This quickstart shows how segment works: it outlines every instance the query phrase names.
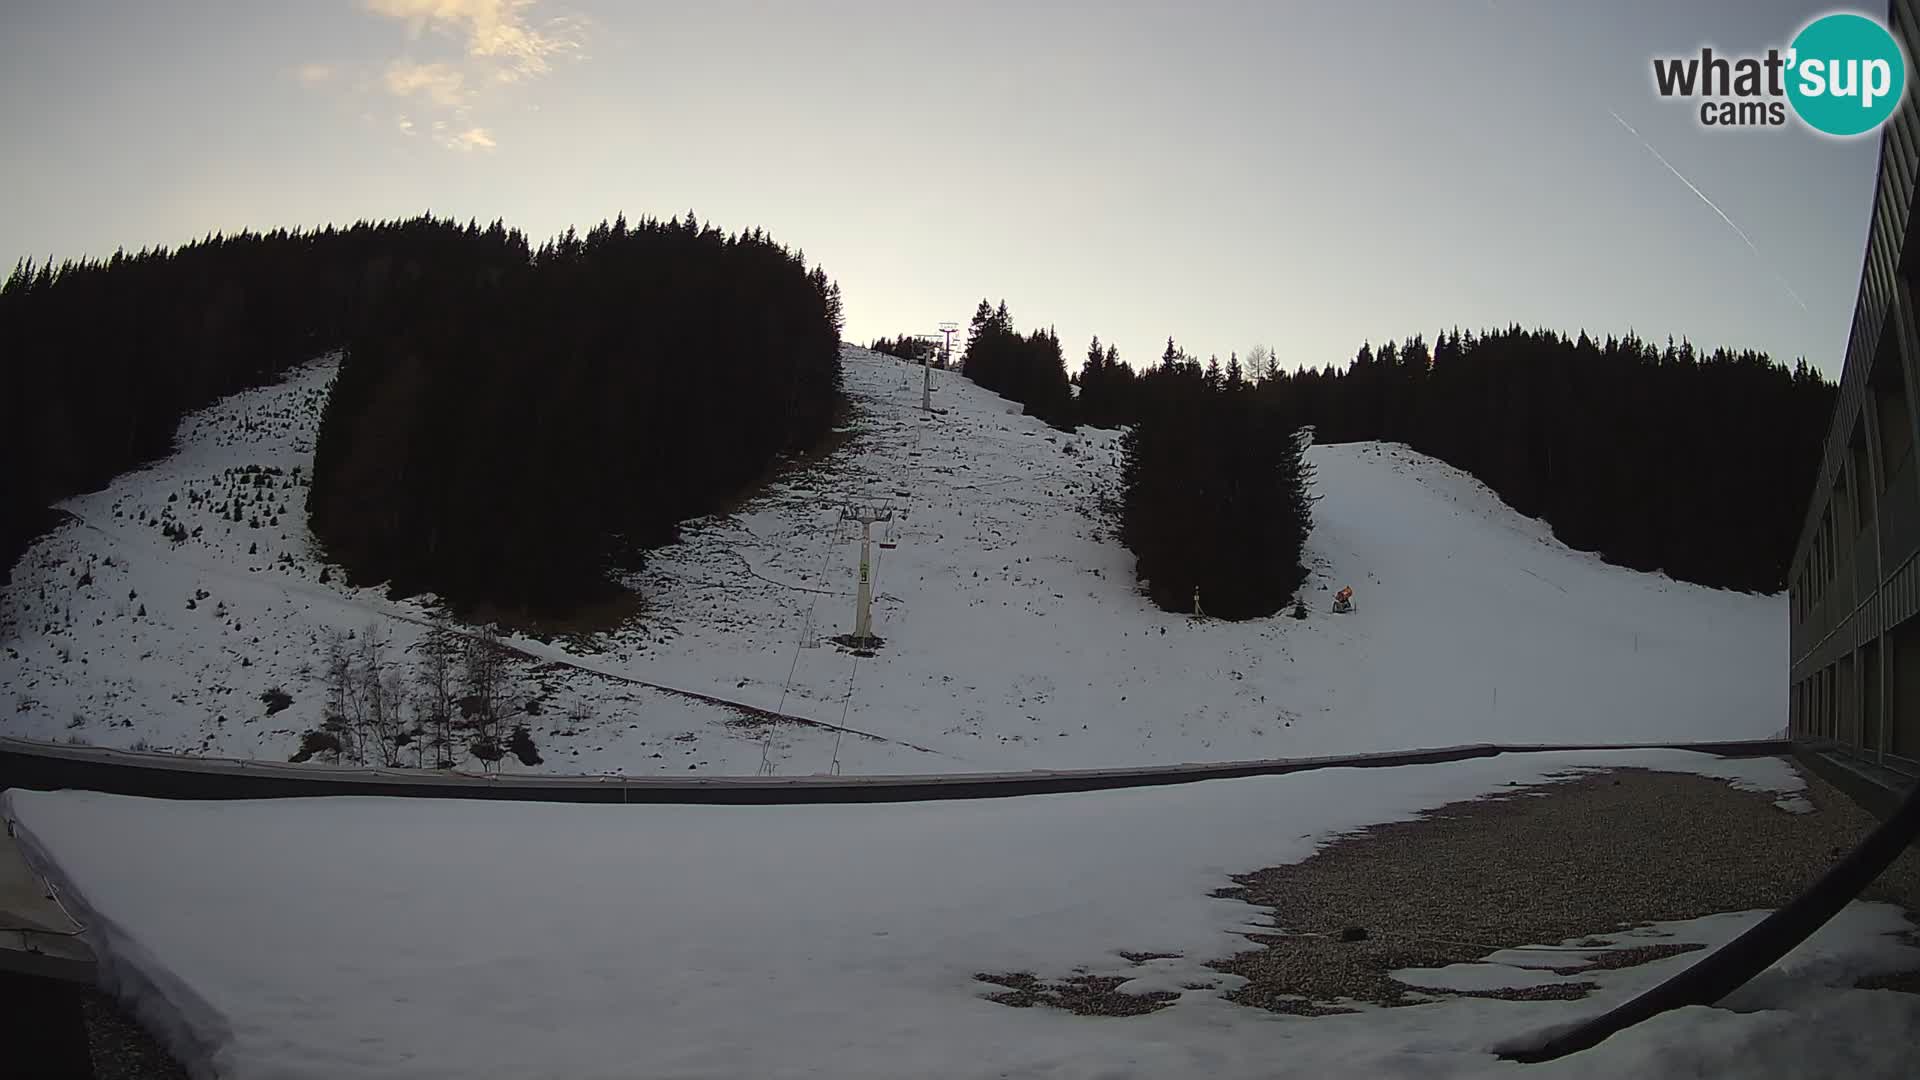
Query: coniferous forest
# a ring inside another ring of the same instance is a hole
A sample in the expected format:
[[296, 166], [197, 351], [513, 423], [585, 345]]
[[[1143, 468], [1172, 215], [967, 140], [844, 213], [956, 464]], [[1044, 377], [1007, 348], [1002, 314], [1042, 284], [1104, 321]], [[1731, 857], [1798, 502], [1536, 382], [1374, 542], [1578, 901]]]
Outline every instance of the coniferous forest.
[[1097, 335], [1092, 338], [1080, 370], [1072, 377], [1078, 393], [1075, 399], [1075, 418], [1081, 423], [1100, 428], [1112, 428], [1131, 421], [1138, 412], [1136, 401], [1138, 379], [1134, 370], [1120, 359], [1117, 347], [1110, 345], [1103, 347]]
[[1314, 423], [1317, 441], [1395, 440], [1473, 474], [1521, 513], [1543, 519], [1570, 547], [1598, 552], [1610, 562], [1709, 586], [1770, 593], [1782, 589], [1820, 457], [1836, 389], [1802, 361], [1790, 368], [1754, 351], [1699, 351], [1688, 343], [1660, 347], [1631, 335], [1602, 339], [1512, 327], [1475, 334], [1450, 331], [1430, 345], [1421, 338], [1362, 349], [1346, 369], [1282, 373], [1259, 388], [1288, 423]]
[[430, 589], [453, 601], [555, 611], [606, 590], [608, 568], [637, 566], [642, 549], [673, 538], [675, 522], [751, 485], [781, 450], [816, 444], [829, 428], [838, 402], [839, 288], [759, 230], [728, 237], [688, 216], [667, 222], [605, 223], [583, 237], [570, 233], [534, 251], [519, 231], [427, 218], [314, 230], [213, 236], [182, 248], [47, 265], [19, 264], [0, 290], [0, 332], [8, 342], [0, 416], [0, 570], [54, 520], [48, 505], [168, 452], [181, 415], [235, 391], [276, 380], [292, 367], [336, 347], [345, 355], [321, 428], [308, 504], [312, 528], [357, 581], [391, 580], [399, 593]]
[[525, 241], [508, 229], [424, 218], [347, 227], [214, 236], [181, 247], [36, 266], [23, 260], [0, 288], [0, 340], [7, 342], [0, 376], [0, 559], [0, 583], [32, 539], [53, 522], [49, 503], [102, 486], [118, 473], [169, 452], [180, 416], [239, 389], [275, 381], [289, 368], [341, 343], [407, 282], [525, 260]]
[[[1421, 337], [1362, 349], [1347, 366], [1281, 371], [1267, 361], [1198, 364], [1169, 342], [1157, 368], [1138, 376], [1096, 338], [1078, 375], [1075, 410], [1081, 422], [1103, 426], [1168, 420], [1159, 401], [1177, 372], [1234, 399], [1244, 395], [1277, 431], [1313, 425], [1317, 442], [1398, 441], [1474, 475], [1521, 513], [1543, 519], [1569, 547], [1597, 552], [1613, 563], [1714, 587], [1763, 592], [1782, 590], [1835, 396], [1835, 387], [1802, 361], [1790, 368], [1754, 351], [1698, 351], [1688, 342], [1657, 347], [1632, 335], [1595, 340], [1515, 327], [1476, 334], [1451, 331], [1429, 344]], [[1173, 523], [1197, 513], [1194, 491], [1137, 487], [1129, 481], [1128, 536], [1175, 532]], [[1152, 472], [1156, 453], [1174, 454], [1193, 477], [1201, 476], [1190, 446], [1188, 440], [1137, 440], [1135, 472]], [[1155, 598], [1177, 611], [1191, 607], [1191, 597], [1162, 592], [1156, 582]], [[1211, 423], [1213, 414], [1198, 410], [1190, 424]], [[1200, 558], [1206, 545], [1196, 538], [1187, 555]], [[1148, 578], [1149, 553], [1134, 545]], [[1164, 517], [1164, 531], [1142, 524]]]
[[917, 364], [924, 363], [937, 369], [944, 369], [941, 343], [903, 332], [895, 338], [876, 338], [868, 347], [870, 351], [886, 354]]
[[[517, 607], [563, 608], [607, 588], [607, 569], [637, 565], [642, 550], [672, 538], [675, 524], [752, 484], [779, 453], [813, 444], [828, 430], [838, 396], [838, 287], [758, 230], [730, 237], [686, 219], [607, 224], [532, 249], [518, 230], [431, 218], [212, 237], [180, 248], [38, 266], [22, 261], [0, 288], [0, 331], [9, 343], [0, 413], [0, 571], [51, 521], [47, 506], [168, 451], [180, 415], [336, 347], [347, 353], [322, 429], [310, 506], [313, 528], [359, 578]], [[1016, 331], [1008, 309], [981, 301], [968, 332], [961, 370], [1054, 426], [1143, 424], [1133, 470], [1144, 504], [1129, 509], [1128, 536], [1161, 545], [1152, 516], [1214, 515], [1256, 531], [1269, 525], [1189, 503], [1197, 491], [1240, 492], [1239, 482], [1158, 489], [1160, 446], [1198, 479], [1199, 436], [1167, 434], [1183, 408], [1259, 461], [1265, 441], [1311, 423], [1321, 442], [1394, 439], [1474, 474], [1520, 512], [1545, 519], [1565, 542], [1620, 564], [1721, 588], [1780, 590], [1835, 391], [1803, 362], [1790, 369], [1758, 353], [1510, 328], [1363, 347], [1346, 366], [1277, 371], [1269, 358], [1200, 365], [1173, 346], [1143, 375], [1095, 339], [1071, 381], [1052, 330]], [[903, 334], [875, 347], [916, 359], [923, 345]], [[1163, 603], [1190, 608], [1189, 587], [1167, 583]], [[1202, 527], [1190, 542], [1220, 547]]]
[[613, 590], [609, 570], [638, 568], [645, 549], [673, 540], [679, 520], [713, 510], [760, 479], [780, 452], [814, 446], [829, 432], [839, 400], [840, 299], [837, 286], [758, 230], [731, 236], [687, 218], [603, 223], [581, 237], [572, 230], [508, 269], [416, 281], [351, 341], [322, 423], [308, 505], [312, 528], [358, 580], [391, 581], [394, 593], [431, 590], [457, 603], [476, 602], [542, 614], [563, 612]]
[[974, 383], [1025, 405], [1025, 412], [1061, 429], [1072, 430], [1074, 398], [1059, 340], [1051, 330], [1036, 330], [1024, 335], [1017, 332], [1004, 300], [996, 310], [983, 298], [971, 321], [960, 369]]
[[1137, 557], [1137, 570], [1154, 602], [1164, 609], [1229, 619], [1269, 616], [1288, 602], [1307, 576], [1302, 554], [1311, 525], [1310, 475], [1295, 428], [1257, 398], [1212, 376], [1193, 360], [1179, 356], [1138, 378], [1138, 413], [1123, 437], [1121, 539]]

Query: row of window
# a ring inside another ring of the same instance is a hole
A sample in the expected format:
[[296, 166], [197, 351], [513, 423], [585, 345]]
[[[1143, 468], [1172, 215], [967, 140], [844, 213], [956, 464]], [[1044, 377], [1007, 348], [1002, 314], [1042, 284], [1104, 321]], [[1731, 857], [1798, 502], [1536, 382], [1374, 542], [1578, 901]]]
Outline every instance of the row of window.
[[1920, 762], [1920, 619], [1909, 619], [1883, 636], [1866, 642], [1855, 652], [1848, 653], [1792, 686], [1790, 695], [1790, 732], [1796, 737], [1826, 738], [1888, 765]]
[[[1789, 577], [1794, 622], [1804, 622], [1814, 608], [1823, 601], [1844, 567], [1850, 571], [1855, 544], [1875, 522], [1875, 506], [1886, 495], [1893, 480], [1904, 476], [1914, 452], [1913, 417], [1894, 335], [1885, 336], [1869, 376], [1868, 389], [1860, 415], [1854, 418], [1852, 435], [1814, 536]], [[1872, 428], [1878, 433], [1879, 468], [1876, 474], [1869, 446], [1867, 409], [1872, 409]], [[1920, 498], [1920, 491], [1901, 493], [1901, 497]]]
[[[1920, 261], [1920, 252], [1907, 251], [1906, 239], [1920, 166], [1920, 116], [1903, 109], [1884, 130], [1867, 255], [1848, 358], [1850, 366], [1870, 357], [1872, 366], [1859, 414], [1836, 417], [1837, 423], [1852, 424], [1846, 455], [1839, 464], [1834, 490], [1817, 495], [1828, 499], [1812, 542], [1798, 555], [1789, 577], [1793, 621], [1797, 627], [1825, 600], [1857, 537], [1873, 524], [1876, 500], [1913, 454], [1912, 420], [1894, 327], [1898, 293], [1913, 301], [1913, 262]], [[1888, 6], [1888, 27], [1903, 43], [1915, 33], [1915, 0], [1894, 0]], [[1877, 435], [1878, 462], [1868, 455], [1870, 431]], [[1878, 334], [1877, 340], [1863, 339], [1864, 334]], [[1849, 481], [1854, 502], [1848, 505]]]
[[1841, 710], [1837, 693], [1840, 683], [1838, 676], [1839, 664], [1827, 667], [1796, 685], [1792, 690], [1791, 730], [1794, 735], [1833, 739], [1841, 739]]

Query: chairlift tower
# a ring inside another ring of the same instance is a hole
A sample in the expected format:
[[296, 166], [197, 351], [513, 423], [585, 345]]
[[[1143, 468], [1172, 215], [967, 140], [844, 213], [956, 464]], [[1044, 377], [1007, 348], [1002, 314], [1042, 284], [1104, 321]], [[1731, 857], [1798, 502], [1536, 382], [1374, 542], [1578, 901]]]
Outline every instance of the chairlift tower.
[[[943, 369], [951, 370], [951, 344], [953, 335], [959, 330], [959, 323], [949, 321], [938, 324], [943, 340], [942, 353]], [[930, 414], [933, 412], [930, 401], [930, 367], [923, 358], [923, 371], [926, 380], [923, 386], [922, 410]]]
[[891, 509], [854, 505], [842, 508], [841, 519], [859, 521], [862, 526], [861, 544], [856, 601], [855, 626], [852, 634], [835, 640], [857, 650], [872, 649], [881, 643], [872, 633], [870, 608], [872, 595], [871, 566], [872, 524], [890, 521], [893, 515]]

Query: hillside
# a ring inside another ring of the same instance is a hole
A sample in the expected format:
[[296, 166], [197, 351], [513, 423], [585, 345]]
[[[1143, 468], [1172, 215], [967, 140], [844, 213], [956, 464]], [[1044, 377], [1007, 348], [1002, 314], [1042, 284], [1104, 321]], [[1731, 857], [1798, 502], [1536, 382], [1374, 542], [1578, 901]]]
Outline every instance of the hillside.
[[[1393, 443], [1314, 447], [1317, 503], [1307, 618], [1226, 624], [1158, 613], [1140, 594], [1102, 506], [1117, 480], [1117, 434], [1089, 429], [1064, 435], [952, 373], [934, 372], [936, 417], [919, 414], [920, 372], [890, 357], [849, 347], [842, 354], [855, 415], [841, 447], [821, 465], [786, 473], [732, 514], [694, 521], [635, 578], [646, 607], [633, 623], [585, 642], [512, 641], [527, 654], [514, 668], [546, 770], [606, 772], [855, 773], [1071, 767], [1326, 754], [1480, 741], [1613, 742], [1770, 736], [1784, 727], [1785, 599], [1714, 591], [1620, 568], [1563, 547], [1542, 523], [1516, 515], [1473, 478]], [[0, 665], [7, 734], [283, 760], [322, 708], [319, 648], [324, 630], [382, 628], [398, 653], [419, 637], [433, 598], [389, 603], [379, 589], [351, 590], [314, 555], [302, 508], [319, 410], [334, 364], [320, 359], [277, 386], [234, 396], [182, 422], [174, 456], [61, 505], [74, 518], [23, 556], [0, 606], [9, 634]], [[851, 630], [858, 527], [837, 521], [844, 502], [891, 506], [876, 549], [874, 631], [887, 642], [872, 658], [853, 657], [827, 640]], [[240, 491], [263, 497], [259, 527], [217, 511]], [[1332, 589], [1355, 587], [1356, 614], [1328, 614]], [[763, 709], [877, 736], [763, 719]], [[271, 716], [260, 695], [277, 685], [294, 701]], [[161, 535], [176, 520], [188, 538]]]

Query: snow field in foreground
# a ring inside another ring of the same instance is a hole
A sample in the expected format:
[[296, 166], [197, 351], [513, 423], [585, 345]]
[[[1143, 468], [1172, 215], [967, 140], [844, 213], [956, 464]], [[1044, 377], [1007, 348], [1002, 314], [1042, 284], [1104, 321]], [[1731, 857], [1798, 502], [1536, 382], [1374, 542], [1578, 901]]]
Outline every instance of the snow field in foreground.
[[[237, 1078], [620, 1077], [1513, 1076], [1489, 1051], [1508, 1040], [1599, 1012], [1705, 955], [1700, 952], [1591, 976], [1603, 988], [1581, 1002], [1466, 1000], [1313, 1019], [1270, 1014], [1223, 1000], [1233, 982], [1203, 964], [1249, 946], [1237, 933], [1265, 923], [1265, 910], [1208, 895], [1236, 873], [1304, 858], [1330, 836], [1579, 767], [1617, 765], [1704, 772], [1789, 797], [1804, 784], [1781, 760], [1728, 761], [1673, 751], [1533, 754], [1361, 772], [1343, 769], [1158, 788], [981, 801], [870, 806], [591, 806], [345, 798], [200, 805], [77, 793], [10, 793], [7, 807], [29, 849], [50, 854], [71, 900], [82, 901], [114, 982], [197, 1063]], [[1857, 904], [1721, 1009], [1681, 1009], [1610, 1040], [1599, 1050], [1530, 1070], [1544, 1076], [1826, 1075], [1840, 1061], [1851, 1076], [1911, 1075], [1920, 997], [1847, 988], [1857, 974], [1914, 967], [1920, 955], [1887, 935], [1910, 927], [1887, 905]], [[1209, 982], [1153, 1015], [1108, 1020], [989, 1003], [975, 972], [1027, 971], [1055, 979], [1077, 971], [1141, 976], [1139, 990]], [[1721, 943], [1761, 917], [1756, 911], [1644, 929], [1613, 940]], [[1180, 954], [1135, 967], [1118, 950]]]

